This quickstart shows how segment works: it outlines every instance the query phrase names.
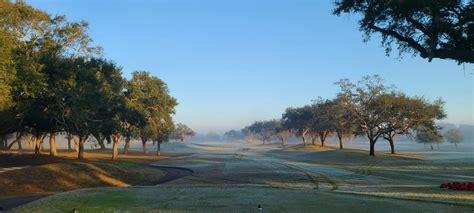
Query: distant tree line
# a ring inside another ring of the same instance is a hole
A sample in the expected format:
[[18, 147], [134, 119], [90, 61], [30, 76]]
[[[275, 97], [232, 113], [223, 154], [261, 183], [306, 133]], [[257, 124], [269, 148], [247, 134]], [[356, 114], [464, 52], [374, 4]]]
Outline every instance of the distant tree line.
[[[386, 86], [379, 75], [365, 77], [359, 81], [353, 83], [347, 79], [343, 79], [335, 83], [340, 87], [340, 91], [334, 99], [326, 100], [319, 98], [309, 105], [286, 109], [280, 120], [258, 121], [240, 131], [249, 138], [255, 136], [265, 144], [275, 135], [280, 138], [282, 145], [290, 134], [301, 138], [303, 145], [307, 144], [309, 138], [313, 145], [318, 141], [321, 146], [325, 146], [325, 141], [332, 136], [336, 136], [339, 143], [339, 148], [343, 149], [344, 140], [356, 136], [366, 136], [369, 142], [369, 151], [371, 156], [375, 156], [375, 144], [382, 138], [390, 144], [392, 154], [395, 154], [395, 144], [396, 136], [417, 133], [416, 139], [421, 142], [436, 143], [442, 137], [438, 127], [435, 122], [446, 117], [444, 102], [440, 99], [430, 101], [422, 97], [410, 97], [398, 90], [393, 86]], [[461, 141], [458, 131], [453, 130], [448, 133], [448, 140], [456, 145]], [[229, 135], [235, 135], [235, 132], [228, 132]]]
[[[72, 140], [77, 145], [78, 159], [84, 159], [84, 144], [91, 135], [97, 140], [101, 148], [105, 148], [105, 143], [113, 143], [112, 159], [116, 159], [118, 154], [118, 146], [123, 137], [125, 141], [124, 153], [128, 152], [131, 139], [135, 138], [141, 140], [145, 154], [147, 151], [147, 142], [157, 143], [159, 156], [159, 145], [173, 136], [183, 139], [191, 134], [191, 130], [184, 125], [179, 125], [175, 128], [172, 117], [175, 112], [176, 99], [170, 96], [166, 84], [160, 79], [145, 71], [134, 71], [130, 80], [124, 78], [118, 65], [101, 57], [101, 47], [91, 47], [91, 39], [87, 33], [88, 24], [84, 22], [72, 22], [67, 20], [65, 16], [53, 16], [32, 7], [23, 2], [0, 1], [0, 94], [0, 149], [9, 149], [16, 143], [21, 150], [21, 139], [26, 137], [35, 148], [35, 153], [39, 154], [45, 137], [49, 136], [50, 155], [57, 155], [55, 136], [59, 133], [66, 133], [70, 149]], [[7, 143], [7, 136], [12, 134], [16, 136], [10, 144]]]

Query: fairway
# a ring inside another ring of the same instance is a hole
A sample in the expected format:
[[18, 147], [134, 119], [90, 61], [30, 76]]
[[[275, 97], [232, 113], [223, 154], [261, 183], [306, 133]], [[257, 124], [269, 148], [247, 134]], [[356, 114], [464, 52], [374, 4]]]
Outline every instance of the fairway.
[[379, 153], [374, 157], [367, 157], [365, 151], [352, 149], [340, 150], [310, 145], [304, 147], [300, 145], [293, 145], [282, 149], [277, 144], [259, 145], [246, 143], [214, 142], [206, 143], [170, 143], [163, 147], [165, 151], [182, 156], [156, 161], [153, 165], [161, 165], [182, 167], [194, 170], [193, 174], [158, 186], [140, 187], [82, 189], [51, 196], [20, 207], [15, 211], [22, 212], [62, 212], [78, 208], [80, 212], [115, 211], [196, 211], [205, 212], [214, 211], [249, 212], [256, 211], [259, 204], [266, 210], [273, 212], [311, 212], [315, 210], [332, 211], [336, 206], [338, 212], [356, 211], [367, 212], [443, 212], [471, 212], [474, 208], [474, 196], [472, 192], [455, 191], [439, 189], [439, 184], [445, 181], [470, 181], [474, 175], [474, 159], [440, 160], [436, 161], [425, 159], [421, 155], [407, 154], [394, 155]]

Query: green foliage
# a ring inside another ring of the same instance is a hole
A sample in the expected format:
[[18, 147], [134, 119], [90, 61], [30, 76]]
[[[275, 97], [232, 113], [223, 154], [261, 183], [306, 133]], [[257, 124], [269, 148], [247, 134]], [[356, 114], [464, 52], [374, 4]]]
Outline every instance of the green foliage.
[[255, 122], [251, 125], [245, 128], [249, 131], [254, 134], [259, 136], [259, 139], [263, 141], [265, 143], [266, 141], [270, 141], [272, 136], [275, 135], [279, 126], [280, 125], [278, 120], [271, 120], [267, 121], [257, 121]]
[[457, 145], [455, 144], [462, 143], [464, 140], [464, 136], [462, 132], [458, 129], [457, 128], [453, 128], [448, 130], [447, 131], [444, 136], [448, 142]]
[[191, 128], [184, 124], [180, 123], [178, 123], [175, 128], [174, 131], [171, 136], [173, 138], [181, 141], [182, 142], [187, 139], [192, 137], [196, 134]]
[[365, 41], [369, 40], [372, 33], [380, 33], [382, 36], [382, 44], [386, 49], [387, 55], [392, 49], [392, 44], [397, 43], [400, 54], [406, 52], [418, 53], [422, 58], [426, 58], [430, 61], [435, 58], [455, 60], [460, 63], [474, 63], [474, 1], [452, 0], [444, 0], [440, 1], [426, 0], [412, 0], [408, 1], [400, 0], [375, 1], [365, 0], [336, 0], [334, 14], [339, 16], [343, 13], [352, 13], [359, 14], [363, 17], [359, 22], [360, 30], [364, 32], [366, 37]]

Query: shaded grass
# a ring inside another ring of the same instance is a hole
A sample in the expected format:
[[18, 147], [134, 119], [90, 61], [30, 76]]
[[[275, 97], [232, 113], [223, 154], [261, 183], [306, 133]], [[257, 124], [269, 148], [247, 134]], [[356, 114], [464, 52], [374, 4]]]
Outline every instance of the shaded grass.
[[[156, 181], [163, 177], [166, 173], [157, 168], [150, 167], [148, 164], [158, 158], [146, 156], [134, 157], [130, 155], [117, 161], [106, 159], [107, 153], [90, 153], [88, 160], [81, 161], [75, 160], [69, 156], [75, 153], [63, 153], [58, 157], [52, 157], [43, 155], [39, 156], [35, 156], [30, 154], [16, 154], [0, 155], [0, 166], [33, 165], [27, 168], [0, 173], [0, 197], [11, 197], [33, 195], [44, 195], [82, 188], [101, 187], [113, 186], [118, 187], [126, 187], [132, 185], [140, 185]], [[3, 160], [8, 158], [8, 161]]]

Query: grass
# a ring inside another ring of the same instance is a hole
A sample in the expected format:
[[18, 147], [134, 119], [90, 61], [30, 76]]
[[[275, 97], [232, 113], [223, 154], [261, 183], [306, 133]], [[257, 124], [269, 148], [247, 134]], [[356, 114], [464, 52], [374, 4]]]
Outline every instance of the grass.
[[228, 186], [224, 188], [197, 185], [187, 186], [134, 187], [122, 189], [112, 188], [103, 188], [99, 190], [81, 190], [55, 195], [20, 207], [16, 212], [65, 212], [75, 208], [82, 212], [181, 212], [185, 211], [208, 212], [257, 212], [257, 207], [260, 203], [264, 210], [268, 212], [323, 212], [351, 212], [355, 209], [360, 212], [417, 212], [421, 209], [427, 212], [450, 212], [456, 210], [460, 212], [469, 212], [470, 207], [444, 205], [436, 203], [389, 199], [371, 196], [338, 194], [308, 189], [286, 189], [257, 185]]
[[129, 155], [122, 155], [120, 160], [114, 161], [110, 160], [110, 156], [108, 151], [93, 152], [86, 154], [86, 160], [80, 161], [74, 159], [75, 152], [66, 152], [62, 151], [58, 157], [52, 157], [45, 155], [35, 156], [29, 153], [15, 154], [6, 154], [0, 155], [0, 167], [22, 166], [29, 165], [32, 167], [0, 173], [0, 185], [1, 197], [11, 197], [33, 195], [45, 195], [83, 188], [115, 186], [113, 187], [125, 187], [133, 185], [144, 185], [157, 180], [164, 176], [165, 172], [149, 166], [148, 164], [159, 159], [155, 156], [143, 156], [133, 153]]

